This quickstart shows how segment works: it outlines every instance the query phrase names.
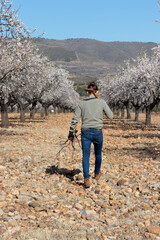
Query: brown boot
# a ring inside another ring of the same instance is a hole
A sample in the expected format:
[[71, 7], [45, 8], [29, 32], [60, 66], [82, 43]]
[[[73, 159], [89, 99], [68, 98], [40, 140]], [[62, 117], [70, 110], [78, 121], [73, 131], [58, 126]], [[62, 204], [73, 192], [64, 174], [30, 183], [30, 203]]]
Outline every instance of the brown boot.
[[89, 179], [85, 179], [84, 182], [84, 186], [85, 188], [89, 188], [90, 186], [90, 180]]
[[95, 174], [95, 179], [98, 180], [100, 179], [98, 178], [100, 178], [102, 174], [100, 170], [100, 173], [99, 174]]

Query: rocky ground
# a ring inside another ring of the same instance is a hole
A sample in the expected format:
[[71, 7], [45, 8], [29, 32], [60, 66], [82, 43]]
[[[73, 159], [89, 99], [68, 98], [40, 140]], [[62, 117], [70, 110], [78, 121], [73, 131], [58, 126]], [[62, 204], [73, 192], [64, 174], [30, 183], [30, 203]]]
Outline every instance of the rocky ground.
[[38, 114], [34, 120], [30, 121], [29, 119], [23, 124], [19, 122], [18, 115], [14, 114], [10, 115], [11, 125], [8, 129], [0, 129], [0, 239], [38, 240], [63, 239], [103, 240], [116, 239], [140, 240], [145, 239], [160, 239], [160, 122], [159, 124], [160, 114], [153, 114], [152, 126], [148, 128], [144, 128], [144, 115], [141, 114], [140, 122], [136, 123], [132, 120], [121, 120], [117, 118], [113, 120], [104, 119], [104, 136], [103, 159], [102, 169], [103, 175], [98, 182], [93, 178], [94, 174], [94, 154], [92, 149], [90, 161], [91, 186], [88, 190], [83, 188], [83, 178], [81, 164], [81, 150], [77, 140], [75, 144], [75, 151], [73, 152], [70, 144], [61, 151], [60, 155], [55, 156], [67, 138], [70, 123], [73, 113], [67, 114], [55, 114], [51, 115], [46, 119], [41, 119]]

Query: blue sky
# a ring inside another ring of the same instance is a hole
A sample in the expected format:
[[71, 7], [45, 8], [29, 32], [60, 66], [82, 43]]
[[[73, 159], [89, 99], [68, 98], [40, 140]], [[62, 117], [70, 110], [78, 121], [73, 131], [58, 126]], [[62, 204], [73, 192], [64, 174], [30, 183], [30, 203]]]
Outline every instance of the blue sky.
[[42, 37], [53, 39], [59, 39], [57, 40], [72, 38], [89, 38], [107, 42], [110, 41], [129, 41], [152, 42], [160, 43], [160, 23], [155, 23], [155, 20], [160, 20], [160, 9], [158, 6], [157, 0], [13, 0], [13, 7], [17, 9], [20, 7], [18, 14], [19, 17], [30, 30], [37, 28], [36, 36], [37, 36], [44, 32], [46, 34]]

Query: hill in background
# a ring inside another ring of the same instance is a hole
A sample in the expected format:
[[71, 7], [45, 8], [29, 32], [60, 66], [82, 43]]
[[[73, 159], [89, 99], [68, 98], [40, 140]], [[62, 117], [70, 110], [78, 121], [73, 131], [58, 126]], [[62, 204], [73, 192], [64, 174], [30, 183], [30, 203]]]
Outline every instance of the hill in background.
[[95, 80], [102, 77], [108, 73], [113, 74], [116, 70], [119, 65], [123, 65], [124, 61], [125, 60], [137, 57], [142, 51], [146, 51], [148, 55], [152, 55], [152, 48], [158, 45], [156, 43], [148, 42], [147, 43], [141, 42], [104, 42], [96, 40], [90, 39], [73, 39], [59, 40], [40, 38], [36, 38], [35, 41], [41, 53], [42, 52], [48, 56], [50, 60], [54, 61], [57, 66], [60, 66], [66, 69], [70, 72], [71, 78], [76, 84], [80, 84]]

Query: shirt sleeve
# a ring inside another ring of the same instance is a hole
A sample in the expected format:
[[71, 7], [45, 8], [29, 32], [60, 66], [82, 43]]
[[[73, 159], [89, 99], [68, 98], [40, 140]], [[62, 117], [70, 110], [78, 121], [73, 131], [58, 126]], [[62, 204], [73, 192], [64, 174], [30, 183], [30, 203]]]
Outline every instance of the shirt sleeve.
[[74, 114], [74, 118], [73, 116], [71, 123], [69, 132], [70, 131], [71, 132], [74, 132], [77, 125], [81, 117], [81, 108], [80, 104], [79, 104], [76, 109]]
[[103, 101], [103, 110], [105, 114], [109, 119], [113, 119], [113, 113], [105, 101]]

